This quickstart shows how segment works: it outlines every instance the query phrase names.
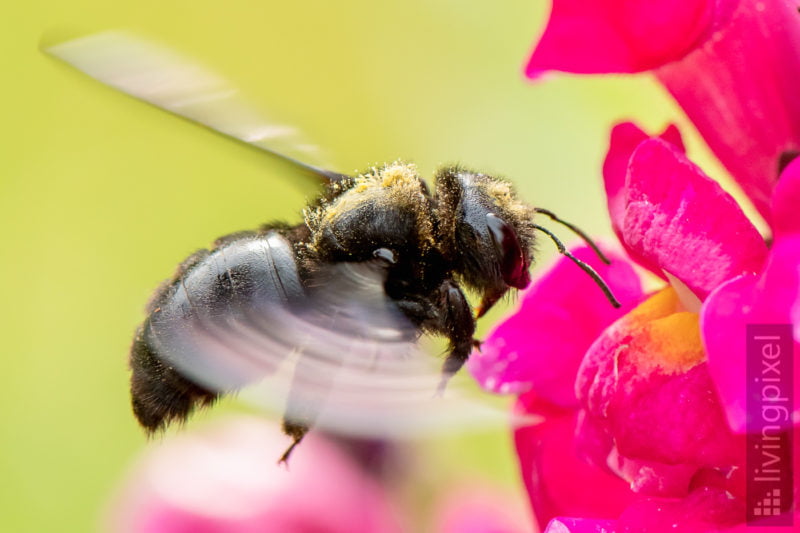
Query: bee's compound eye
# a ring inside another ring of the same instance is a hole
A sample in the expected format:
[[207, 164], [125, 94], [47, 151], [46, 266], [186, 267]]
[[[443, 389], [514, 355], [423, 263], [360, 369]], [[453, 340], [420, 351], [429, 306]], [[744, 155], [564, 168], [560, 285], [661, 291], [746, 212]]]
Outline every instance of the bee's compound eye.
[[373, 251], [373, 257], [384, 260], [389, 264], [397, 264], [397, 254], [393, 251], [387, 248], [379, 248]]
[[509, 224], [499, 217], [492, 213], [487, 213], [486, 220], [490, 235], [497, 251], [500, 262], [503, 279], [509, 286], [521, 289], [526, 287], [530, 282], [530, 277], [524, 255], [516, 232]]

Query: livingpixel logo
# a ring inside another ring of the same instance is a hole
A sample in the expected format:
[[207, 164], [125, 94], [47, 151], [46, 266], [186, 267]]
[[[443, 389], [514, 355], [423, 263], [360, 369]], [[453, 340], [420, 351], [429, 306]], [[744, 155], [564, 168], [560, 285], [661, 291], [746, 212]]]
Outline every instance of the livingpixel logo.
[[794, 345], [791, 324], [750, 324], [747, 328], [747, 405], [747, 448], [746, 461], [747, 521], [762, 526], [793, 526], [791, 509], [793, 497], [792, 444], [793, 379], [794, 371], [793, 351]]

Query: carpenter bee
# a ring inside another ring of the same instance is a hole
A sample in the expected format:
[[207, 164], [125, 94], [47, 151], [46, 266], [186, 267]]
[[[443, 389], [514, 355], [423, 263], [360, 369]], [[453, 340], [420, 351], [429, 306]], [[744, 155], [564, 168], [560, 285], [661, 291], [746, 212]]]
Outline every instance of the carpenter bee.
[[[293, 440], [283, 461], [312, 426], [327, 424], [377, 432], [395, 424], [412, 397], [429, 401], [462, 366], [475, 346], [475, 321], [510, 290], [528, 287], [536, 232], [543, 232], [596, 281], [614, 305], [619, 305], [592, 268], [571, 256], [552, 232], [534, 222], [537, 213], [568, 226], [590, 242], [584, 234], [549, 211], [532, 207], [520, 200], [507, 181], [459, 166], [444, 166], [435, 175], [430, 189], [412, 164], [397, 161], [351, 175], [324, 169], [280, 145], [286, 130], [256, 119], [257, 114], [243, 104], [223, 80], [172, 52], [129, 34], [104, 33], [58, 44], [47, 51], [107, 85], [266, 150], [321, 180], [325, 191], [305, 208], [303, 222], [297, 225], [274, 224], [218, 238], [211, 248], [193, 253], [157, 291], [147, 306], [147, 317], [136, 333], [130, 353], [132, 406], [136, 418], [149, 434], [188, 417], [194, 409], [272, 375], [271, 386], [284, 388], [284, 430]], [[449, 343], [441, 372], [431, 373], [415, 354], [416, 341], [422, 333], [444, 336]], [[479, 295], [480, 303], [474, 311], [465, 295], [465, 288]]]

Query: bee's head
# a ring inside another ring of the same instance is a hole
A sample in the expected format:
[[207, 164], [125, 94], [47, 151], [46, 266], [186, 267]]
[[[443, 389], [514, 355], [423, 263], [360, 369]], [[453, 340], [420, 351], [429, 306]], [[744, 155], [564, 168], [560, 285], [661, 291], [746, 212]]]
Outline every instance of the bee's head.
[[520, 201], [509, 183], [497, 178], [456, 167], [447, 167], [437, 172], [436, 195], [440, 237], [444, 255], [453, 262], [454, 268], [464, 283], [482, 295], [482, 300], [477, 312], [479, 317], [502, 297], [509, 288], [523, 289], [530, 283], [529, 269], [531, 264], [534, 239], [533, 208]]

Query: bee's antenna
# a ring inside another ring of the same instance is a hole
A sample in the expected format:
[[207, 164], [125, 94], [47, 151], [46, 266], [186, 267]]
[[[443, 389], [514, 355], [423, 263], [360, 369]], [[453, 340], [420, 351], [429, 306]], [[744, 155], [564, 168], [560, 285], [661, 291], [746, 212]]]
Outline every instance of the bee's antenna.
[[534, 225], [534, 228], [544, 233], [550, 237], [557, 247], [559, 252], [574, 262], [591, 277], [602, 290], [608, 299], [615, 308], [621, 307], [620, 302], [616, 299], [611, 290], [605, 282], [591, 266], [579, 259], [569, 252], [561, 241], [550, 230], [538, 225]]
[[548, 217], [554, 221], [563, 225], [581, 237], [586, 243], [605, 264], [610, 264], [610, 261], [597, 245], [586, 233], [576, 226], [558, 217], [556, 214], [549, 210], [542, 208], [534, 208], [535, 212], [540, 213]]

